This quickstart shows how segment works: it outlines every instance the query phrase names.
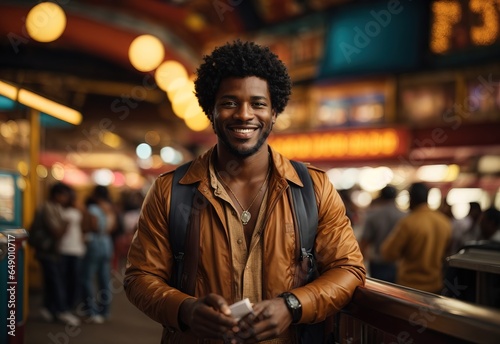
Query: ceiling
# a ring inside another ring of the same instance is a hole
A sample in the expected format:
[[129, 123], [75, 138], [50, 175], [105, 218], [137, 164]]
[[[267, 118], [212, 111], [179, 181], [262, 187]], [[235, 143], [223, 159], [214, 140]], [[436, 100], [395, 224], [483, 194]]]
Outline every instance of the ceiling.
[[[301, 1], [293, 0], [250, 1], [196, 0], [109, 0], [57, 1], [65, 11], [67, 18], [67, 26], [62, 36], [52, 43], [39, 43], [32, 40], [27, 34], [24, 24], [27, 12], [40, 1], [17, 0], [0, 2], [0, 78], [34, 91], [78, 110], [83, 113], [83, 122], [78, 126], [52, 126], [43, 128], [41, 145], [42, 159], [49, 162], [66, 158], [67, 152], [94, 153], [98, 152], [132, 154], [137, 144], [144, 142], [146, 133], [152, 130], [157, 131], [161, 139], [157, 146], [169, 145], [178, 146], [192, 153], [213, 139], [210, 128], [200, 134], [188, 130], [183, 121], [174, 115], [165, 92], [156, 87], [152, 73], [142, 73], [134, 69], [128, 60], [128, 48], [135, 37], [145, 33], [156, 35], [165, 44], [165, 60], [176, 60], [182, 63], [190, 73], [194, 72], [204, 53], [223, 41], [316, 11], [320, 11], [347, 1], [343, 0], [320, 1], [316, 0]], [[96, 139], [105, 130], [110, 130], [123, 139], [121, 146], [117, 148], [107, 146]], [[0, 111], [0, 120], [6, 120], [11, 114]]]

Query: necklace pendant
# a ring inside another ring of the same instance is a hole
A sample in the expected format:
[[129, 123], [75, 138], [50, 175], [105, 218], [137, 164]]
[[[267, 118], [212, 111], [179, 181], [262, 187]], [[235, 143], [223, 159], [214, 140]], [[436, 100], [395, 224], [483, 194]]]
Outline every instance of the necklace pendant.
[[241, 214], [240, 218], [243, 225], [247, 225], [250, 219], [251, 219], [251, 215], [249, 211], [244, 210]]

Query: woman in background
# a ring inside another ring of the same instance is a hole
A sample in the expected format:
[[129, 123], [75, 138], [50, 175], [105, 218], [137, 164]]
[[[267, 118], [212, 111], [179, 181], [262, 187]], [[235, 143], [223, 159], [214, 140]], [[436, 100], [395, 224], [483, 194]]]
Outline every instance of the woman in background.
[[[110, 234], [117, 228], [117, 215], [108, 190], [105, 186], [97, 185], [86, 203], [88, 212], [94, 217], [86, 235], [87, 249], [84, 260], [83, 269], [83, 294], [85, 307], [84, 310], [88, 317], [88, 322], [102, 324], [109, 317], [112, 294], [110, 289], [111, 271], [111, 261], [113, 254], [113, 242]], [[97, 281], [98, 289], [95, 289], [94, 280], [97, 276]]]

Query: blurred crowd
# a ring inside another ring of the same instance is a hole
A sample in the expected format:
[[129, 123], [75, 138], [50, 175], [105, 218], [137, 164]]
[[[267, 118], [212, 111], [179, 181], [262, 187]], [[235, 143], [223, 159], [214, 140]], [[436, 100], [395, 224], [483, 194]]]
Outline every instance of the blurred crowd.
[[132, 190], [123, 191], [118, 201], [114, 201], [107, 187], [96, 185], [88, 196], [78, 202], [76, 191], [71, 186], [59, 182], [51, 186], [47, 200], [39, 208], [31, 225], [29, 242], [35, 251], [35, 257], [40, 266], [43, 279], [43, 299], [40, 309], [40, 316], [48, 322], [57, 321], [76, 326], [83, 322], [101, 324], [109, 320], [112, 297], [111, 284], [111, 273], [113, 269], [119, 271], [124, 268], [127, 254], [134, 233], [143, 199], [143, 195], [140, 191]]
[[[378, 198], [371, 204], [362, 220], [358, 214], [353, 220], [359, 229], [358, 237], [370, 277], [424, 291], [472, 302], [476, 302], [476, 272], [472, 270], [460, 269], [449, 265], [449, 258], [465, 249], [486, 247], [500, 250], [500, 211], [493, 206], [483, 210], [478, 202], [470, 202], [468, 215], [459, 219], [454, 216], [449, 205], [444, 198], [438, 209], [431, 209], [428, 204], [429, 188], [423, 183], [414, 183], [409, 186], [409, 210], [401, 211], [396, 204], [397, 189], [389, 185], [381, 190]], [[497, 296], [493, 298], [491, 306], [500, 307], [500, 278], [496, 278], [488, 287], [496, 290]], [[452, 287], [460, 284], [463, 290], [457, 291]], [[346, 212], [353, 213], [352, 206]]]

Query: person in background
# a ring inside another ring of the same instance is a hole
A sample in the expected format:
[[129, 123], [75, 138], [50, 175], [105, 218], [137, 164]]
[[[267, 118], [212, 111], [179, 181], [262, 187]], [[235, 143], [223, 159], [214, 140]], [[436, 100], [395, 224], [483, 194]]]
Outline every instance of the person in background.
[[461, 238], [462, 245], [469, 241], [474, 241], [479, 240], [481, 235], [480, 220], [483, 213], [480, 204], [477, 202], [469, 202], [470, 207], [469, 212], [465, 219], [468, 225], [468, 228], [463, 235], [462, 240]]
[[427, 203], [429, 189], [424, 183], [414, 183], [409, 187], [410, 207], [410, 213], [400, 220], [394, 229], [382, 244], [380, 252], [383, 258], [389, 261], [395, 261], [399, 264], [395, 283], [428, 292], [440, 293], [443, 287], [443, 265], [446, 252], [451, 236], [451, 221], [439, 211], [431, 210]]
[[[479, 204], [473, 202], [468, 216], [463, 219], [466, 225], [462, 233], [454, 250], [451, 254], [455, 254], [463, 248], [467, 247], [471, 248], [476, 246], [481, 248], [484, 244], [488, 245], [492, 242], [500, 242], [500, 229], [499, 231], [500, 221], [499, 212], [496, 208], [492, 207], [483, 212], [479, 212], [480, 216], [477, 216], [477, 209], [480, 209]], [[444, 296], [455, 298], [470, 302], [476, 302], [477, 298], [476, 271], [469, 269], [460, 268], [446, 265], [445, 278], [447, 285], [461, 285], [462, 289], [452, 288], [446, 288], [443, 292]], [[496, 284], [496, 290], [485, 289], [482, 291], [493, 295], [494, 297], [489, 297], [490, 300], [497, 299], [495, 303], [498, 307], [500, 300], [499, 294], [500, 286], [500, 279], [488, 276], [484, 279]], [[463, 240], [466, 238], [470, 240]]]
[[356, 205], [353, 201], [351, 195], [352, 194], [351, 189], [342, 189], [344, 190], [339, 190], [338, 192], [344, 204], [346, 211], [346, 216], [348, 217], [355, 232], [356, 234], [356, 227], [359, 223], [360, 218], [359, 213], [358, 207]]
[[144, 200], [144, 197], [141, 191], [137, 190], [125, 192], [122, 195], [122, 220], [123, 232], [115, 239], [115, 255], [117, 262], [117, 267], [120, 271], [125, 265], [129, 248], [136, 230], [142, 204]]
[[68, 233], [69, 222], [66, 218], [64, 209], [71, 203], [72, 191], [70, 187], [63, 183], [59, 182], [51, 186], [49, 193], [49, 198], [40, 210], [40, 217], [41, 225], [51, 237], [52, 244], [50, 249], [45, 251], [39, 250], [36, 251], [36, 257], [39, 261], [42, 268], [44, 293], [43, 302], [44, 307], [40, 311], [41, 317], [47, 321], [52, 321], [57, 320], [72, 326], [78, 326], [80, 323], [80, 319], [71, 313], [69, 305], [67, 303], [66, 292], [60, 267], [61, 259], [59, 248], [60, 240]]
[[446, 199], [443, 199], [439, 209], [445, 216], [449, 218], [451, 224], [452, 230], [452, 234], [450, 239], [450, 243], [447, 250], [446, 257], [456, 253], [461, 249], [464, 244], [467, 233], [472, 227], [472, 219], [468, 216], [462, 219], [458, 219], [453, 215], [451, 207], [447, 202]]
[[[88, 318], [88, 322], [99, 324], [103, 323], [109, 318], [112, 296], [110, 283], [111, 279], [111, 261], [113, 254], [113, 242], [110, 234], [116, 229], [117, 223], [117, 214], [113, 204], [108, 190], [105, 186], [97, 185], [94, 189], [92, 195], [87, 199], [86, 204], [88, 212], [93, 216], [93, 220], [89, 226], [88, 231], [86, 235], [87, 249], [84, 259], [83, 270], [83, 296], [84, 306], [83, 311]], [[94, 281], [97, 278], [98, 289], [95, 288]]]
[[59, 243], [60, 263], [61, 274], [63, 279], [63, 283], [65, 292], [63, 294], [66, 298], [66, 303], [70, 309], [74, 309], [81, 298], [81, 283], [82, 263], [86, 250], [83, 234], [84, 210], [77, 206], [76, 201], [76, 192], [71, 187], [70, 192], [70, 200], [68, 204], [63, 210], [62, 216], [68, 224], [67, 229], [61, 238]]
[[393, 283], [395, 283], [396, 275], [396, 266], [394, 262], [388, 262], [383, 259], [380, 254], [380, 246], [394, 228], [398, 221], [404, 217], [405, 213], [396, 207], [395, 200], [397, 195], [397, 191], [395, 187], [388, 185], [381, 190], [379, 198], [374, 201], [373, 209], [366, 217], [360, 242], [360, 247], [364, 256], [369, 262], [369, 273], [371, 277]]
[[484, 211], [481, 217], [479, 222], [480, 230], [480, 240], [488, 240], [498, 242], [500, 242], [500, 211], [494, 207], [490, 207]]
[[[291, 162], [268, 145], [267, 139], [279, 114], [284, 110], [291, 91], [291, 82], [285, 66], [267, 47], [238, 40], [215, 49], [198, 69], [195, 88], [199, 103], [211, 122], [217, 138], [217, 144], [194, 160], [179, 183], [195, 184], [200, 193], [193, 201], [190, 231], [198, 230], [199, 240], [186, 259], [198, 252], [200, 257], [190, 270], [188, 262], [184, 265], [188, 280], [194, 281], [193, 292], [188, 294], [173, 286], [174, 256], [169, 238], [169, 214], [173, 173], [165, 173], [156, 180], [146, 196], [129, 254], [124, 286], [129, 300], [150, 317], [164, 326], [162, 343], [264, 343], [287, 344], [299, 343], [298, 330], [324, 320], [337, 312], [349, 302], [356, 288], [364, 284], [366, 272], [360, 250], [342, 201], [325, 172], [310, 166], [305, 170], [310, 176], [318, 213], [314, 250], [320, 277], [308, 282], [300, 267], [307, 265], [308, 257], [299, 260], [297, 213], [294, 207], [289, 184], [304, 185]], [[253, 313], [239, 320], [232, 315], [229, 305], [246, 298], [253, 304]]]

